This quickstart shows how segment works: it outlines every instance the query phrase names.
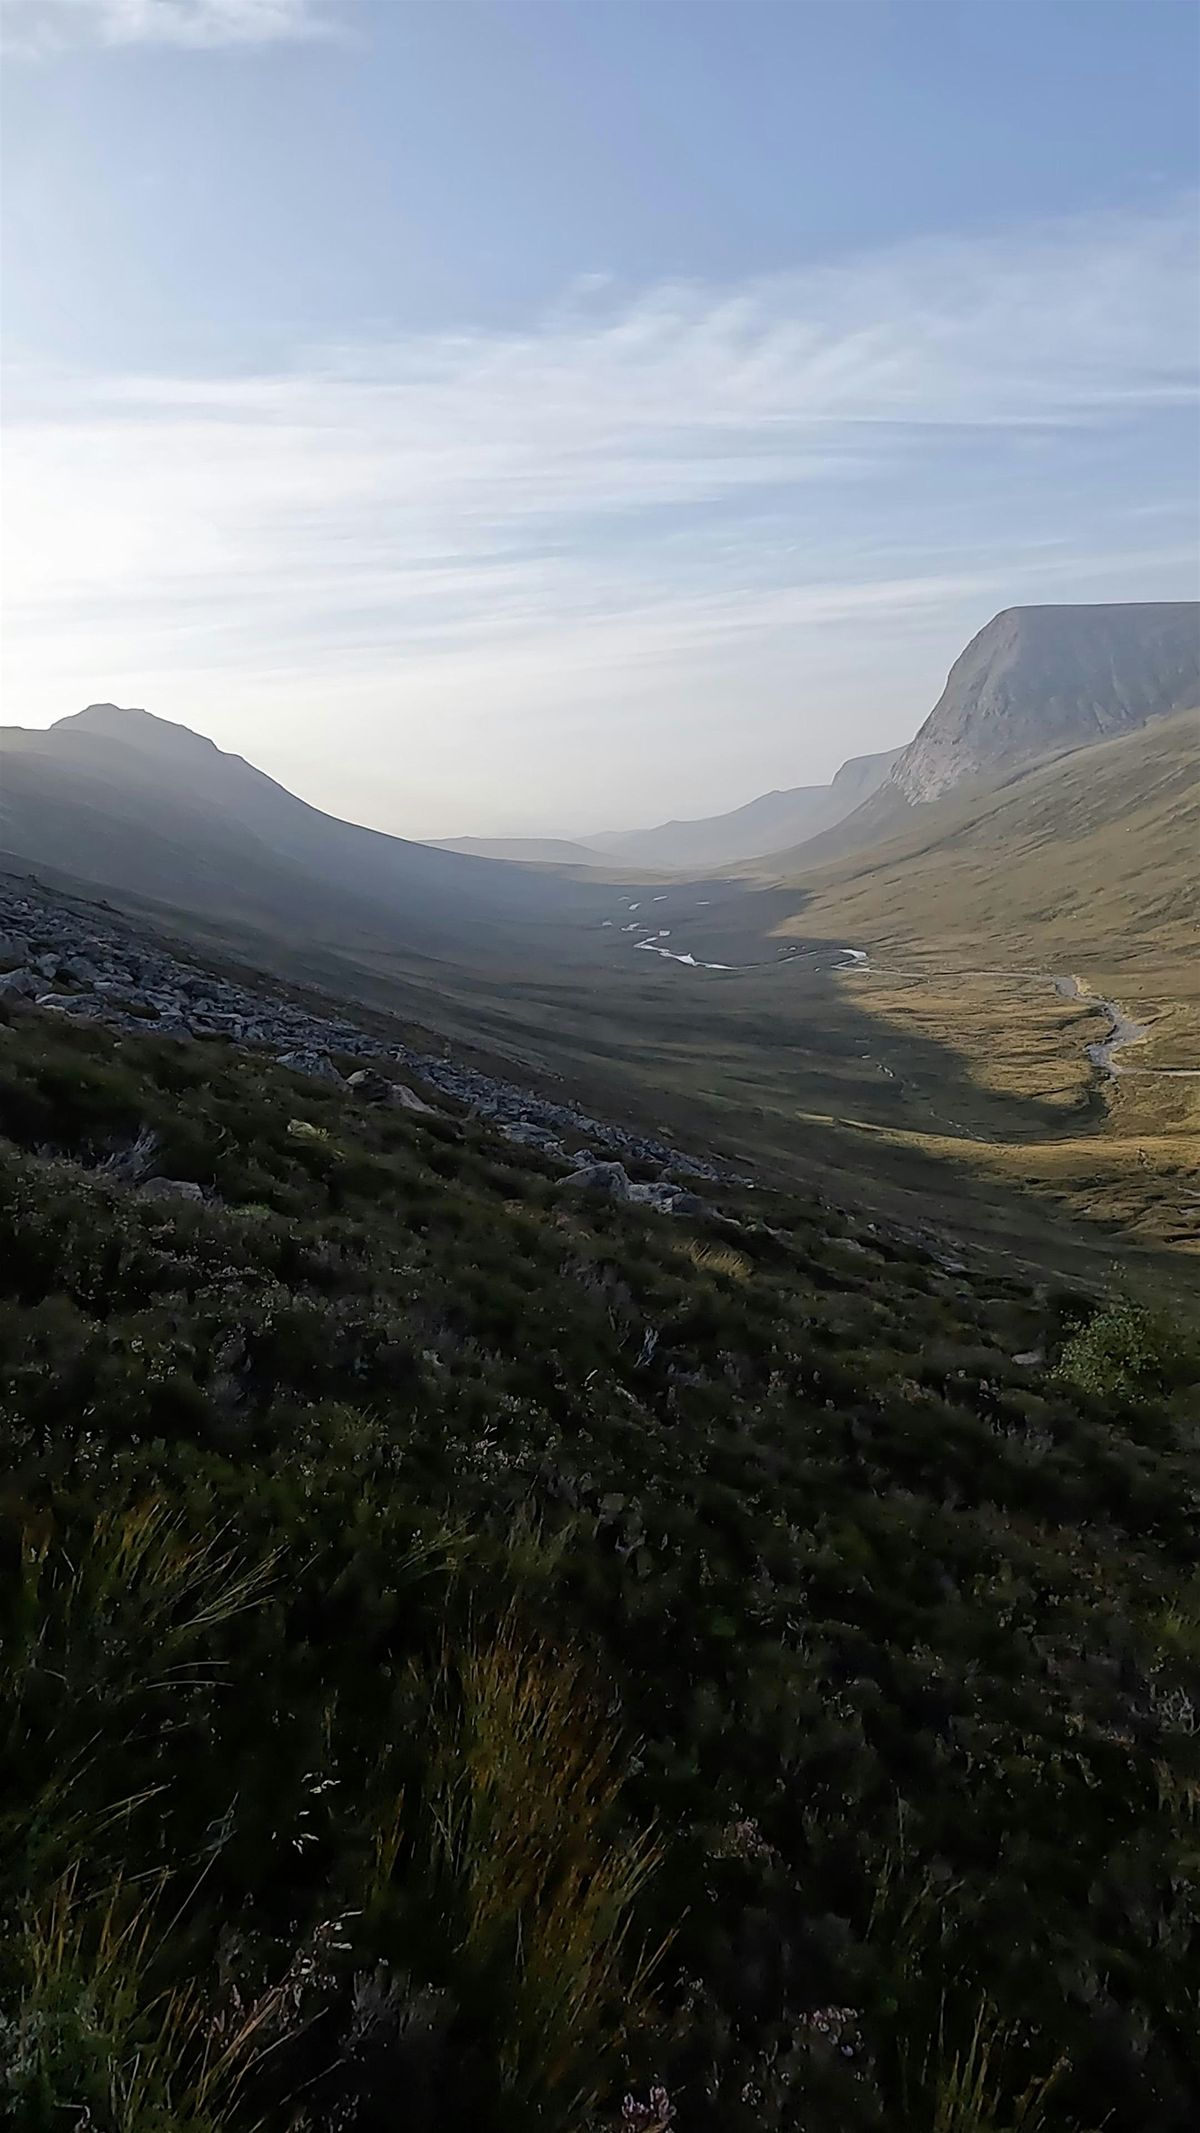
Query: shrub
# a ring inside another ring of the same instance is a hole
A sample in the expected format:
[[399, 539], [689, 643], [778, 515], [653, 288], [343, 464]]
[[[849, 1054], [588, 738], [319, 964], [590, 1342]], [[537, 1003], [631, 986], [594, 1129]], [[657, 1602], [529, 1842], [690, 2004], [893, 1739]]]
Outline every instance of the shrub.
[[1055, 1371], [1060, 1380], [1092, 1396], [1129, 1398], [1185, 1381], [1191, 1371], [1200, 1369], [1200, 1356], [1169, 1318], [1126, 1301], [1101, 1309], [1065, 1343]]

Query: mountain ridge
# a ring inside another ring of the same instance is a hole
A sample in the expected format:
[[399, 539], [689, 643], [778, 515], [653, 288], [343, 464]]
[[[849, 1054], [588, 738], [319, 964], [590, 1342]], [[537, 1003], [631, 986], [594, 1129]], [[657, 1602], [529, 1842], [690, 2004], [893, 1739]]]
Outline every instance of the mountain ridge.
[[731, 865], [784, 845], [762, 843], [762, 836], [792, 842], [838, 820], [853, 809], [882, 780], [899, 750], [886, 750], [846, 760], [828, 784], [774, 789], [720, 815], [671, 819], [643, 830], [602, 832], [577, 840], [470, 837], [437, 841], [437, 848], [516, 862], [650, 868], [670, 871]]
[[344, 821], [304, 801], [254, 765], [173, 721], [111, 705], [94, 705], [45, 729], [0, 728], [5, 771], [0, 794], [0, 845], [18, 860], [60, 868], [75, 878], [161, 903], [270, 922], [304, 937], [351, 931], [390, 947], [398, 938], [418, 952], [442, 956], [468, 949], [489, 957], [506, 928], [528, 928], [590, 909], [590, 892], [556, 882], [553, 893], [537, 874], [484, 858], [459, 855]]
[[849, 759], [827, 785], [776, 788], [716, 817], [674, 818], [640, 831], [608, 831], [564, 843], [561, 854], [548, 849], [559, 840], [537, 840], [537, 854], [525, 848], [529, 840], [461, 839], [442, 846], [498, 858], [649, 867], [666, 871], [732, 866], [809, 847], [815, 865], [890, 833], [907, 812], [968, 784], [986, 785], [1007, 770], [1129, 730], [1200, 701], [1200, 601], [1021, 605], [1003, 609], [977, 632], [951, 666], [945, 687], [911, 740], [896, 748]]

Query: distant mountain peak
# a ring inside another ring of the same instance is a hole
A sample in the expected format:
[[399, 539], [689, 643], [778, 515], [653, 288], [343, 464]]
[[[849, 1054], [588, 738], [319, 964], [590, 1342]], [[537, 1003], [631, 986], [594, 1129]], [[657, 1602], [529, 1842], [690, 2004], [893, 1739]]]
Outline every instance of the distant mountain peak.
[[213, 741], [183, 725], [163, 718], [142, 708], [122, 707], [110, 702], [92, 703], [80, 711], [55, 721], [51, 731], [76, 733], [139, 748], [182, 753], [221, 753]]

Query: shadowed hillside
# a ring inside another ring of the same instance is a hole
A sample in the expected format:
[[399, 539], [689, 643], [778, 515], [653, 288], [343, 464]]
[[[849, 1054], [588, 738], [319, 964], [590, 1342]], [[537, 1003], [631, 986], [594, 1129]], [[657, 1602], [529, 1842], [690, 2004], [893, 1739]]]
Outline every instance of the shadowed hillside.
[[548, 883], [535, 872], [437, 850], [340, 821], [304, 803], [257, 769], [185, 728], [142, 712], [99, 704], [42, 732], [11, 727], [2, 731], [3, 777], [0, 783], [0, 847], [15, 858], [60, 870], [119, 894], [160, 901], [210, 919], [241, 919], [298, 941], [367, 939], [433, 955], [456, 954], [481, 961], [498, 953], [518, 926], [526, 943], [536, 943], [540, 927], [561, 928], [595, 909], [588, 889], [565, 880]]

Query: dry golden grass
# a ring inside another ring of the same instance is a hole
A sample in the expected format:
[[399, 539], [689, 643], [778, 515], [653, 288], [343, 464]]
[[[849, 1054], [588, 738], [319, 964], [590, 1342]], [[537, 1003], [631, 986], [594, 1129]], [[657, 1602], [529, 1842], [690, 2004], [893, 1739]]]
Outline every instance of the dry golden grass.
[[749, 1280], [752, 1270], [750, 1263], [745, 1256], [732, 1247], [702, 1243], [694, 1238], [684, 1238], [677, 1247], [680, 1255], [699, 1271], [740, 1283]]
[[[636, 2029], [645, 2019], [648, 1981], [662, 1951], [629, 1960], [633, 1910], [659, 1862], [662, 1850], [653, 1834], [626, 1835], [617, 1812], [626, 1770], [617, 1732], [579, 1662], [523, 1628], [510, 1612], [491, 1635], [479, 1635], [462, 1651], [447, 1650], [433, 1699], [434, 1729], [442, 1744], [429, 1799], [433, 1869], [459, 1922], [463, 1956], [482, 1973], [499, 1966], [510, 1979], [508, 2028], [501, 2044], [501, 2069], [513, 2098], [553, 2097], [583, 2117], [599, 2100], [598, 2070], [615, 2037]], [[394, 1828], [384, 1836], [380, 1861], [394, 1860], [399, 1840]]]

